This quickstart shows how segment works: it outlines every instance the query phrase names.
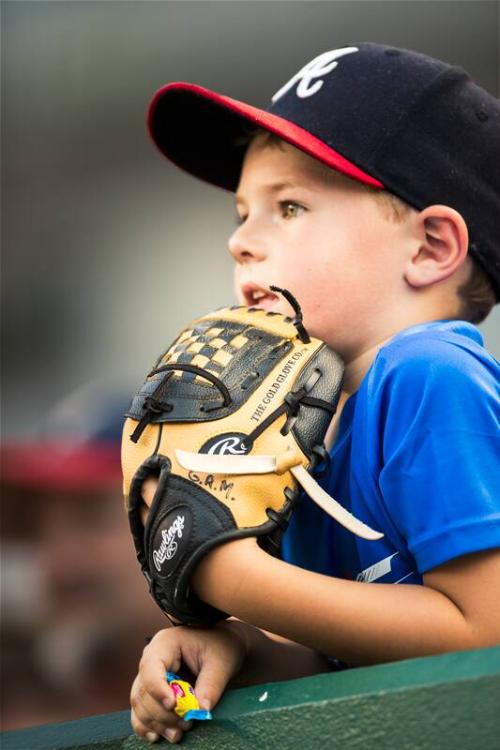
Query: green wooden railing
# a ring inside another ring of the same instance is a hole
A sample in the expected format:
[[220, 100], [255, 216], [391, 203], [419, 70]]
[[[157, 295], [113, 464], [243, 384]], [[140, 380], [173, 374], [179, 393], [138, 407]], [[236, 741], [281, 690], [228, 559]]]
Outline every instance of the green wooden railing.
[[[346, 750], [500, 750], [500, 647], [475, 651], [461, 652], [327, 674], [286, 682], [266, 684], [228, 692], [215, 710], [213, 721], [199, 725], [184, 737], [182, 746], [196, 750], [322, 750], [329, 748]], [[125, 711], [108, 715], [8, 732], [1, 735], [0, 750], [141, 750], [153, 747], [130, 734], [129, 713]], [[171, 747], [165, 740], [153, 746], [157, 748]]]

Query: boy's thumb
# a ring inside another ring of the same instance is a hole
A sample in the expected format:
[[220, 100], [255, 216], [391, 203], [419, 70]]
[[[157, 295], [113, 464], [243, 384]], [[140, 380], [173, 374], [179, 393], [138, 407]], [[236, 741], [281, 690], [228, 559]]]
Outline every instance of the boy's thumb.
[[198, 675], [195, 686], [195, 693], [201, 708], [208, 710], [212, 710], [214, 706], [218, 703], [228, 683], [232, 676], [232, 672], [222, 660], [217, 662], [211, 660], [203, 664], [203, 665]]

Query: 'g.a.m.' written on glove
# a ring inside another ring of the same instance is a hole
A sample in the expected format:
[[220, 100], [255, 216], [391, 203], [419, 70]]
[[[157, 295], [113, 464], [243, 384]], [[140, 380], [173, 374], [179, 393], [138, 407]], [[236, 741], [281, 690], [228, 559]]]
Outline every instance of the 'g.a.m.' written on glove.
[[[301, 490], [345, 527], [364, 538], [375, 539], [382, 536], [351, 515], [319, 486], [312, 476], [329, 458], [322, 442], [338, 401], [344, 371], [341, 359], [320, 340], [309, 337], [302, 323], [300, 309], [290, 293], [280, 289], [297, 311], [294, 319], [248, 307], [232, 307], [214, 311], [190, 323], [159, 359], [130, 405], [124, 427], [122, 449], [125, 500], [138, 559], [155, 601], [174, 623], [211, 624], [227, 615], [200, 601], [188, 587], [195, 566], [212, 548], [237, 538], [256, 536], [261, 547], [271, 554], [279, 553], [280, 540], [297, 502], [309, 502]], [[142, 484], [150, 475], [158, 478], [158, 484], [145, 527], [141, 521]]]

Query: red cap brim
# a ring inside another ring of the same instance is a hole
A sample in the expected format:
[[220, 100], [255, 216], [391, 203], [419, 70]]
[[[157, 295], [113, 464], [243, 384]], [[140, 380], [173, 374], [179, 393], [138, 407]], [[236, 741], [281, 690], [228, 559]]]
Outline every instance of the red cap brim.
[[256, 126], [273, 133], [292, 145], [337, 171], [359, 182], [377, 188], [385, 187], [380, 181], [362, 170], [325, 143], [301, 127], [279, 116], [190, 83], [178, 82], [165, 85], [156, 92], [149, 106], [147, 123], [152, 139], [163, 154], [182, 169], [208, 182], [232, 191], [237, 189], [246, 145], [243, 138], [251, 125]]
[[28, 443], [9, 443], [1, 447], [1, 479], [3, 483], [31, 489], [89, 490], [121, 485], [120, 445], [116, 442], [105, 442], [74, 444], [61, 441], [41, 441]]

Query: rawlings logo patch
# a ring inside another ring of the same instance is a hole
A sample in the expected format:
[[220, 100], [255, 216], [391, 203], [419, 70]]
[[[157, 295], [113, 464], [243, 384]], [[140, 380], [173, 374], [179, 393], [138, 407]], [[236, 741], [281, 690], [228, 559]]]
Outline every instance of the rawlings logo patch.
[[248, 437], [243, 433], [225, 433], [212, 438], [205, 443], [201, 448], [199, 452], [211, 455], [244, 455], [248, 453], [248, 448], [244, 441]]
[[161, 529], [161, 542], [159, 548], [153, 550], [152, 556], [155, 567], [160, 572], [164, 562], [172, 560], [178, 551], [178, 544], [177, 540], [182, 538], [185, 525], [185, 516], [178, 514], [174, 520], [167, 529]]

